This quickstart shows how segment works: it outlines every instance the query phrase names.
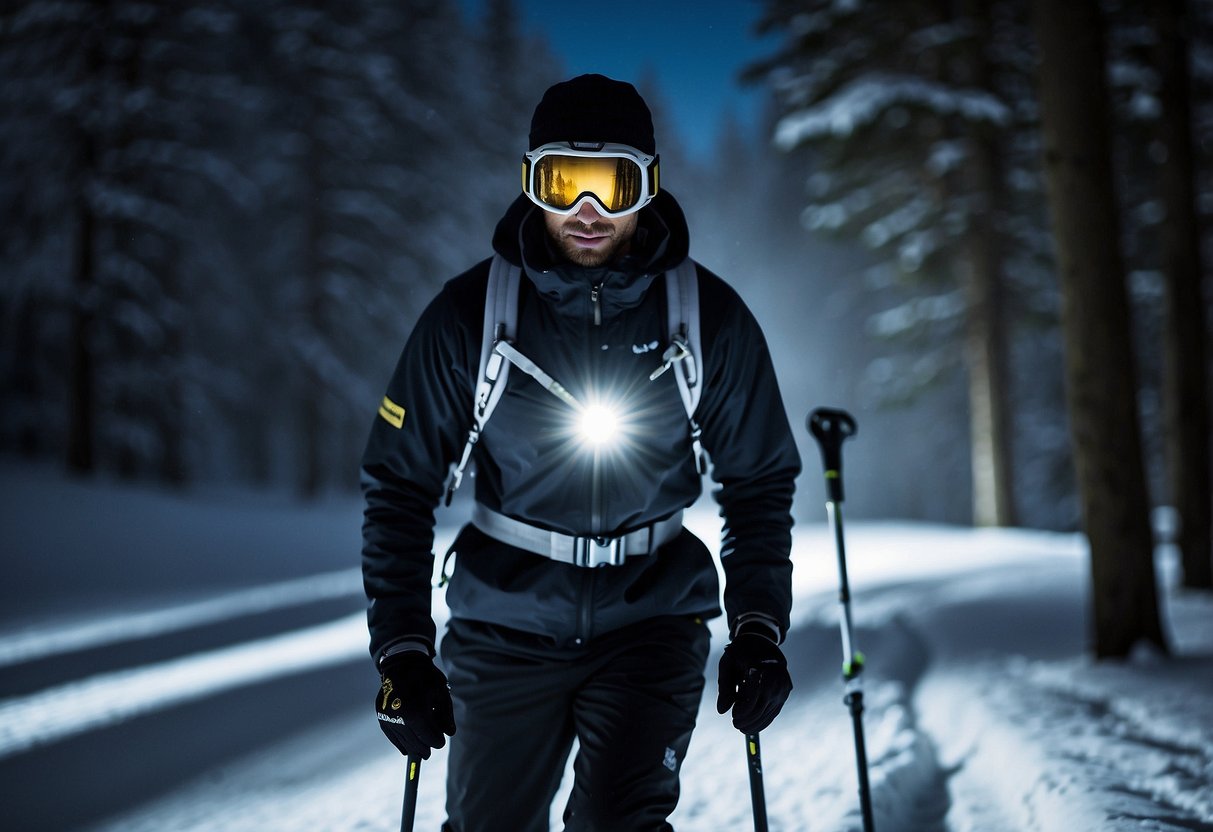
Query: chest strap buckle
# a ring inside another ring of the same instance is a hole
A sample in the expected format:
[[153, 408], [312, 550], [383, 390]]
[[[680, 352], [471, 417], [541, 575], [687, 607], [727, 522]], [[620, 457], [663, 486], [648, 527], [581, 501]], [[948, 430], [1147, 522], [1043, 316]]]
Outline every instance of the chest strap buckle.
[[624, 563], [626, 556], [623, 545], [623, 538], [606, 538], [574, 537], [573, 542], [573, 565], [583, 567], [618, 566]]

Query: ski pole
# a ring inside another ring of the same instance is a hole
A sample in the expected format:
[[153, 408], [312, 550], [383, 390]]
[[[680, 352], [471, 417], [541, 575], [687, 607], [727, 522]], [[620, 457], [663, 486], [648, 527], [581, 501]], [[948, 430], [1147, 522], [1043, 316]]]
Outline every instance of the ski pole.
[[822, 456], [827, 493], [827, 512], [836, 547], [840, 580], [840, 622], [843, 656], [844, 701], [851, 713], [856, 749], [860, 804], [865, 832], [874, 832], [870, 789], [862, 720], [863, 700], [861, 676], [864, 666], [864, 655], [856, 649], [852, 629], [849, 585], [847, 576], [841, 505], [844, 500], [842, 472], [842, 442], [857, 433], [855, 419], [846, 411], [827, 408], [816, 408], [808, 415], [807, 428], [817, 441]]
[[401, 826], [401, 832], [413, 832], [417, 797], [418, 782], [420, 774], [421, 758], [409, 754], [407, 758], [407, 767]]
[[745, 735], [750, 786], [754, 819], [755, 832], [768, 832], [761, 758], [761, 751], [758, 733]]

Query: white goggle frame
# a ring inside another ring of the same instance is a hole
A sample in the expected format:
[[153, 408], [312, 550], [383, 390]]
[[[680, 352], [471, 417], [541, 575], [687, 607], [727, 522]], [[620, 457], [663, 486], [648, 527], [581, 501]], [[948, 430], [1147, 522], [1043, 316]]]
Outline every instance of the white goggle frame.
[[[545, 211], [563, 216], [576, 214], [584, 203], [590, 202], [598, 213], [610, 218], [622, 217], [637, 212], [651, 201], [659, 189], [659, 156], [646, 154], [630, 145], [611, 143], [556, 142], [543, 145], [524, 154], [523, 167], [523, 190], [529, 199]], [[555, 155], [590, 158], [626, 158], [635, 162], [641, 170], [641, 193], [635, 204], [619, 211], [611, 211], [595, 193], [586, 191], [568, 207], [561, 209], [544, 202], [535, 193], [535, 173], [539, 160], [550, 155]]]

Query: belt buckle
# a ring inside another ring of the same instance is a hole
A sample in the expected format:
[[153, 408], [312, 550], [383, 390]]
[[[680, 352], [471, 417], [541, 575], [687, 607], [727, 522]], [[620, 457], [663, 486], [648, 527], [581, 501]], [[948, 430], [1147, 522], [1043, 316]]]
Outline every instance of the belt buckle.
[[617, 566], [624, 564], [625, 556], [622, 538], [604, 538], [582, 537], [574, 537], [573, 554], [574, 565], [581, 567]]

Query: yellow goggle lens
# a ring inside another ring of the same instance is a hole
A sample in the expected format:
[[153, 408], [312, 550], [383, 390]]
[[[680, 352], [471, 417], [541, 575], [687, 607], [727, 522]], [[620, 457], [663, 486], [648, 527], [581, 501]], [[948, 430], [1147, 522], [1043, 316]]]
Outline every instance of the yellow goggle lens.
[[586, 157], [549, 154], [535, 162], [534, 181], [534, 196], [544, 203], [558, 209], [567, 209], [587, 193], [593, 194], [609, 212], [618, 212], [634, 206], [642, 197], [644, 172], [634, 160], [621, 157]]

